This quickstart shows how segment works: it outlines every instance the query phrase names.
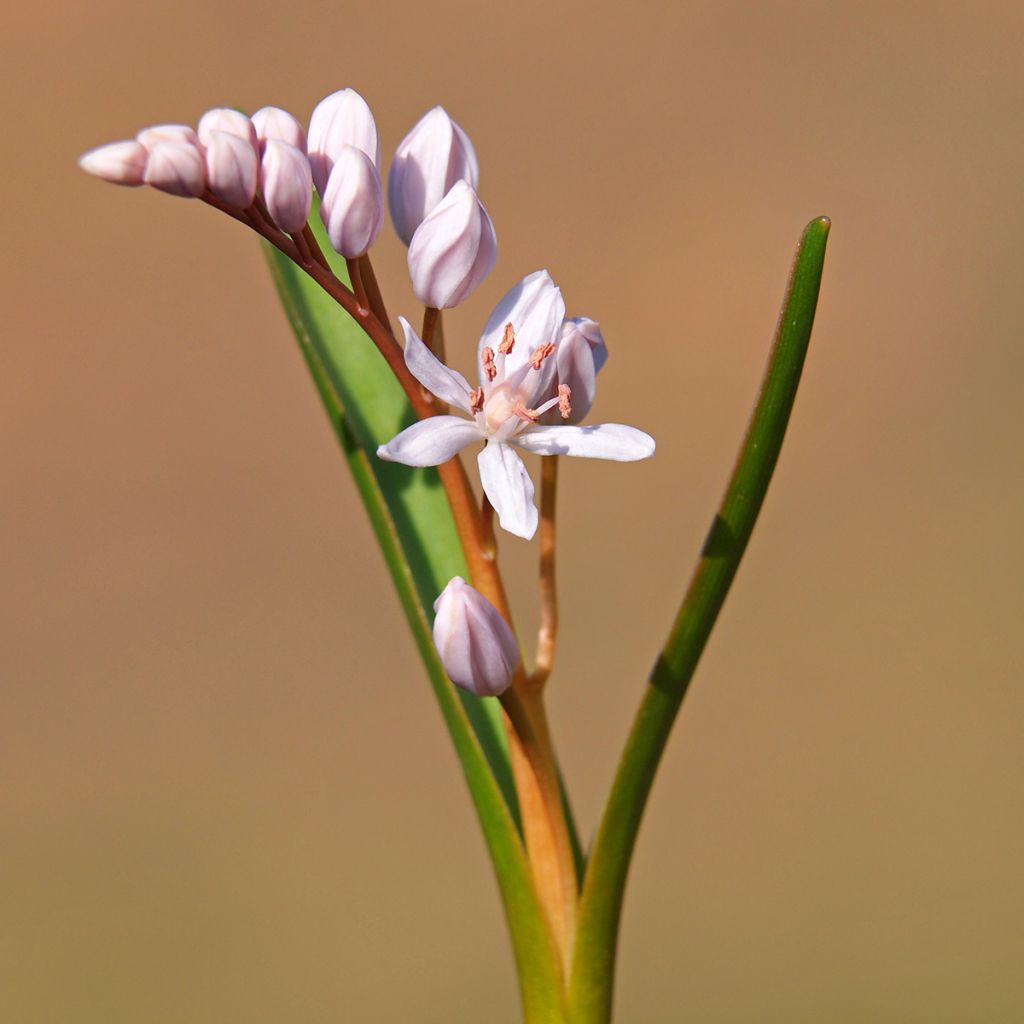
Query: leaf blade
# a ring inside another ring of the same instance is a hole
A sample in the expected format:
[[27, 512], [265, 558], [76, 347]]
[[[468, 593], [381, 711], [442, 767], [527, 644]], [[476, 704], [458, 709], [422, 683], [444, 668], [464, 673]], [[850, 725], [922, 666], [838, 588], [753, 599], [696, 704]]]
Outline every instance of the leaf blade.
[[[509, 768], [506, 792], [494, 767], [495, 750], [485, 750], [485, 742], [495, 742], [489, 731], [495, 725], [504, 741], [498, 702], [461, 694], [449, 682], [433, 645], [427, 608], [439, 573], [465, 571], [460, 550], [444, 545], [425, 544], [420, 563], [408, 557], [407, 546], [423, 537], [406, 535], [394, 512], [408, 516], [407, 530], [424, 529], [424, 505], [436, 496], [448, 506], [438, 484], [436, 493], [429, 482], [413, 491], [413, 501], [402, 503], [386, 488], [395, 486], [392, 467], [372, 455], [382, 431], [392, 430], [395, 422], [411, 417], [399, 401], [380, 401], [380, 393], [354, 394], [348, 374], [362, 372], [368, 381], [374, 362], [360, 354], [358, 371], [328, 343], [327, 329], [334, 329], [333, 339], [353, 344], [345, 313], [320, 305], [320, 292], [315, 285], [307, 285], [299, 269], [274, 250], [268, 252], [271, 271], [305, 359], [368, 512], [463, 771], [493, 865], [509, 927], [517, 966], [525, 1019], [532, 1024], [563, 1021], [563, 983], [556, 949], [540, 903], [512, 809], [516, 807]], [[345, 393], [362, 413], [355, 423], [339, 392]], [[426, 509], [435, 524], [445, 525], [441, 507]], [[377, 381], [382, 390], [392, 378]], [[506, 767], [508, 749], [502, 744]]]
[[726, 597], [754, 527], [778, 459], [808, 349], [819, 294], [830, 221], [818, 217], [804, 228], [793, 264], [765, 377], [735, 468], [704, 545], [701, 556], [667, 642], [653, 670], [621, 757], [587, 865], [569, 994], [570, 1018], [574, 1024], [602, 1024], [610, 1019], [616, 940], [629, 864], [658, 763], [690, 681]]

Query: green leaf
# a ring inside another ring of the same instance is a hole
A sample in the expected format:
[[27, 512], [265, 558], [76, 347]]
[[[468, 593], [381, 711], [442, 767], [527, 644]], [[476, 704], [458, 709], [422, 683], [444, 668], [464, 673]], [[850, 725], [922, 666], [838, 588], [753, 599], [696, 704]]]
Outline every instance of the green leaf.
[[[515, 952], [526, 1019], [533, 1024], [563, 1021], [562, 979], [553, 940], [538, 899], [515, 817], [517, 807], [500, 707], [495, 699], [482, 700], [457, 690], [447, 678], [431, 639], [432, 601], [453, 575], [468, 575], [446, 497], [434, 470], [414, 470], [377, 459], [376, 448], [414, 420], [412, 410], [385, 362], [355, 322], [288, 258], [267, 246], [270, 269], [301, 350], [366, 507], [464, 773], [496, 873]], [[331, 259], [337, 277], [348, 280], [343, 263]], [[317, 223], [323, 252], [331, 250]]]
[[628, 869], [646, 802], [668, 737], [687, 688], [720, 611], [754, 527], [779, 455], [809, 344], [818, 297], [830, 221], [818, 217], [805, 228], [795, 258], [769, 362], [761, 391], [728, 488], [711, 526], [701, 556], [667, 642], [653, 670], [622, 755], [587, 864], [569, 995], [572, 1024], [605, 1024], [610, 1018], [616, 940]]
[[[272, 275], [308, 366], [314, 359], [324, 380], [319, 393], [337, 433], [343, 418], [356, 446], [368, 457], [371, 470], [398, 536], [401, 560], [411, 573], [417, 604], [415, 612], [402, 603], [414, 634], [424, 618], [432, 622], [432, 603], [453, 576], [469, 576], [447, 499], [435, 469], [413, 469], [376, 458], [377, 445], [386, 442], [416, 419], [403, 391], [374, 345], [349, 315], [290, 260], [268, 244], [266, 248]], [[518, 811], [500, 705], [496, 700], [484, 700], [459, 692], [463, 705], [514, 817]], [[317, 217], [311, 218], [323, 250], [329, 254], [335, 274], [348, 284], [345, 263], [333, 253]], [[396, 566], [388, 565], [397, 587]], [[415, 637], [421, 649], [424, 637]]]

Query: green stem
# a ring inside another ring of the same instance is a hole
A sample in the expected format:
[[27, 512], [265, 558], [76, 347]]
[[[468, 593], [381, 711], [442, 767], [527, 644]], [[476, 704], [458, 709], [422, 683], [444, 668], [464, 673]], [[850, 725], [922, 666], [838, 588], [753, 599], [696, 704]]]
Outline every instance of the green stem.
[[610, 1021], [617, 935], [629, 865], [648, 796], [674, 720], [746, 548], [775, 468], [794, 401], [811, 334], [830, 222], [820, 217], [806, 227], [797, 250], [764, 381], [736, 466], [667, 642], [653, 670], [622, 755], [588, 861], [581, 903], [576, 949], [569, 990], [571, 1024], [606, 1024]]

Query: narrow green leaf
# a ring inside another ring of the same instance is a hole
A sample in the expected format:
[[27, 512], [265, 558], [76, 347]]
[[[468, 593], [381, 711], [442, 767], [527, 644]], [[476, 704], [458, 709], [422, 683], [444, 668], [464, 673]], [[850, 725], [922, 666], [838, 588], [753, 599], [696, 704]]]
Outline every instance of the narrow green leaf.
[[[266, 246], [271, 272], [306, 361], [315, 358], [330, 389], [331, 401], [320, 395], [337, 431], [336, 415], [343, 415], [356, 445], [366, 454], [387, 509], [397, 531], [401, 555], [411, 571], [420, 612], [430, 621], [433, 602], [453, 575], [469, 576], [446, 496], [435, 469], [412, 469], [377, 459], [375, 450], [415, 419], [403, 391], [379, 353], [352, 318], [293, 263], [275, 249]], [[460, 693], [463, 704], [514, 817], [519, 817], [505, 734], [499, 703]], [[348, 282], [344, 261], [333, 253], [317, 216], [311, 217], [323, 251], [329, 255], [336, 276]], [[405, 609], [414, 633], [419, 624]]]
[[809, 344], [818, 296], [830, 221], [819, 217], [806, 226], [797, 250], [764, 381], [739, 457], [723, 500], [709, 532], [700, 559], [663, 652], [656, 663], [630, 732], [595, 839], [586, 870], [569, 996], [571, 1024], [606, 1024], [610, 1019], [616, 940], [627, 874], [641, 819], [659, 762], [688, 685], [730, 587], [760, 511], [782, 445]]
[[[432, 642], [428, 603], [453, 574], [465, 572], [444, 494], [431, 471], [416, 474], [416, 482], [391, 476], [392, 467], [372, 455], [378, 442], [389, 439], [412, 416], [389, 388], [393, 379], [376, 352], [352, 352], [366, 340], [347, 315], [322, 295], [289, 260], [270, 250], [271, 271], [305, 359], [369, 515], [467, 781], [495, 871], [513, 943], [526, 1022], [530, 1024], [564, 1024], [564, 993], [557, 952], [536, 893], [531, 872], [513, 814], [515, 804], [503, 735], [498, 715], [481, 716], [481, 709], [499, 707], [496, 701], [482, 701], [457, 691], [448, 680]], [[354, 415], [345, 399], [359, 411]], [[507, 790], [498, 783], [504, 776]]]

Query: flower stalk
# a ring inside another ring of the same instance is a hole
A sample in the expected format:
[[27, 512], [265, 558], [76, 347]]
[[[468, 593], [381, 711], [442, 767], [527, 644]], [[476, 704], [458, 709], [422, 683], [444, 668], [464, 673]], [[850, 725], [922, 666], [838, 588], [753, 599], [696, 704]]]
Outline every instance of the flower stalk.
[[540, 622], [534, 666], [529, 678], [530, 687], [541, 689], [551, 674], [553, 666], [558, 627], [558, 606], [556, 576], [556, 505], [559, 456], [552, 456], [541, 461], [541, 497], [539, 535], [540, 565], [539, 578]]

